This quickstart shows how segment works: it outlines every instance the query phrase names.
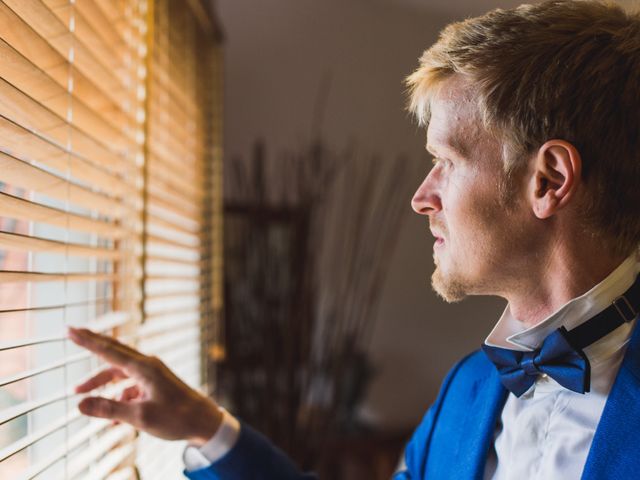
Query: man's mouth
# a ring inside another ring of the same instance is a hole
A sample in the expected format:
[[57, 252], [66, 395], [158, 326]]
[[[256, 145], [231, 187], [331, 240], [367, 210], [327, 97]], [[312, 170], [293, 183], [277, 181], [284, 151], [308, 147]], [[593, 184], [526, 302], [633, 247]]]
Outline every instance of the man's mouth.
[[431, 233], [435, 239], [434, 247], [435, 246], [439, 246], [443, 244], [444, 242], [444, 238], [437, 232], [433, 230], [431, 230]]

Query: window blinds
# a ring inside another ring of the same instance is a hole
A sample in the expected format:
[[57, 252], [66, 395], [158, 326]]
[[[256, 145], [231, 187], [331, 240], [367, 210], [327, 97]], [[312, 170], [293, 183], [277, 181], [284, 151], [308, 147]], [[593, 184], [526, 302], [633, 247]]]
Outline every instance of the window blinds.
[[[144, 304], [145, 322], [139, 330], [139, 346], [144, 351], [153, 352], [193, 387], [205, 382], [207, 330], [213, 322], [212, 279], [214, 240], [211, 233], [212, 224], [222, 205], [212, 212], [213, 192], [220, 192], [219, 176], [214, 180], [212, 173], [214, 163], [221, 160], [213, 158], [211, 138], [216, 130], [214, 106], [219, 100], [210, 92], [220, 87], [215, 85], [217, 72], [216, 48], [206, 49], [201, 46], [214, 44], [211, 28], [185, 6], [185, 0], [155, 0], [153, 9], [154, 26], [149, 54], [147, 147], [145, 206]], [[182, 444], [162, 442], [142, 434], [138, 454], [140, 472], [143, 478], [179, 478], [182, 474]]]
[[[221, 225], [220, 55], [215, 26], [179, 0], [1, 0], [0, 13], [0, 478], [39, 479], [91, 479], [172, 478], [182, 469], [178, 447], [136, 434], [130, 427], [80, 416], [73, 386], [102, 367], [96, 359], [65, 340], [66, 325], [81, 325], [120, 337], [144, 351], [159, 356], [194, 387], [205, 385], [206, 354], [221, 306], [219, 229]], [[107, 387], [102, 395], [115, 396], [128, 384], [122, 382]]]

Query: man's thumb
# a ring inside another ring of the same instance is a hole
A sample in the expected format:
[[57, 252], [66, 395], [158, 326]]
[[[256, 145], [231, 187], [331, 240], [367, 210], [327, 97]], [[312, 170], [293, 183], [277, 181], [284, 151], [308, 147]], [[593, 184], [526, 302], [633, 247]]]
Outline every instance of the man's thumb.
[[100, 397], [86, 397], [79, 403], [78, 407], [81, 413], [90, 416], [126, 422], [131, 424], [133, 419], [133, 408], [135, 408], [134, 404], [122, 402]]

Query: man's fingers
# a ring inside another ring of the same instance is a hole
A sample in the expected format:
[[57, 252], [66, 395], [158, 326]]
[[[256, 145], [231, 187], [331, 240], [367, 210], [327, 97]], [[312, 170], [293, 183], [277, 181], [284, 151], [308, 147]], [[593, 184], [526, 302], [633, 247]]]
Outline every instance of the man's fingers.
[[125, 422], [136, 426], [137, 411], [138, 407], [135, 403], [126, 403], [100, 397], [86, 397], [79, 403], [78, 407], [81, 413], [90, 416]]
[[126, 374], [118, 367], [112, 367], [102, 371], [83, 383], [76, 386], [75, 389], [76, 393], [85, 393], [105, 385], [111, 382], [123, 379], [128, 378]]
[[120, 401], [127, 402], [140, 398], [143, 395], [140, 389], [137, 385], [133, 385], [124, 389], [120, 397]]
[[68, 330], [70, 339], [75, 343], [96, 353], [102, 355], [106, 349], [107, 352], [113, 351], [131, 358], [142, 356], [142, 354], [134, 349], [120, 342], [114, 338], [109, 336], [97, 333], [85, 328], [79, 328], [69, 327]]
[[131, 373], [141, 373], [147, 364], [148, 357], [108, 336], [95, 333], [87, 329], [77, 329], [69, 327], [69, 338], [78, 345], [89, 350], [98, 355], [110, 363], [119, 367], [125, 368]]

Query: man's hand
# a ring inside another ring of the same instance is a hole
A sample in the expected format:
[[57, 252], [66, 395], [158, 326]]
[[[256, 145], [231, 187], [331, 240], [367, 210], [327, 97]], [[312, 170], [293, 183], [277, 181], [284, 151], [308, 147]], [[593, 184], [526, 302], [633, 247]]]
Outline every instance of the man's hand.
[[118, 401], [99, 397], [87, 397], [80, 402], [79, 409], [83, 414], [128, 423], [137, 428], [158, 437], [169, 440], [185, 439], [197, 446], [202, 445], [214, 435], [221, 423], [222, 413], [215, 402], [191, 388], [183, 382], [158, 358], [145, 355], [125, 345], [110, 337], [98, 334], [86, 329], [69, 328], [69, 338], [76, 344], [89, 350], [102, 358], [111, 365], [76, 388], [76, 393], [86, 393], [114, 381], [127, 378], [135, 380], [136, 384], [125, 389]]

